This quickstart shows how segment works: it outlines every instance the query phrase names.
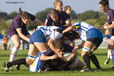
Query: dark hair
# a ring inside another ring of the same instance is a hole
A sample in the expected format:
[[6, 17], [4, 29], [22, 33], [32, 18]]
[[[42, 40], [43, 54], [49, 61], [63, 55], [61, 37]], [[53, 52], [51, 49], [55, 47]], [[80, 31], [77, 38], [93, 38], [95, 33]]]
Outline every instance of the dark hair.
[[23, 11], [25, 12], [23, 12], [20, 7], [19, 9], [19, 15], [24, 19], [31, 19], [31, 14], [27, 12]]
[[50, 12], [50, 15], [58, 15], [58, 11], [54, 9], [53, 8]]
[[64, 7], [64, 11], [68, 10], [68, 8], [72, 8], [70, 7], [72, 6], [68, 5]]
[[64, 47], [64, 40], [59, 38], [60, 39], [56, 39], [54, 42], [54, 47], [58, 49], [63, 49]]
[[102, 0], [98, 3], [104, 6], [107, 6], [109, 9], [109, 0]]
[[80, 38], [79, 34], [75, 31], [71, 31], [73, 30], [69, 31], [63, 34], [63, 38], [66, 37], [70, 40], [73, 41], [71, 40], [79, 39]]

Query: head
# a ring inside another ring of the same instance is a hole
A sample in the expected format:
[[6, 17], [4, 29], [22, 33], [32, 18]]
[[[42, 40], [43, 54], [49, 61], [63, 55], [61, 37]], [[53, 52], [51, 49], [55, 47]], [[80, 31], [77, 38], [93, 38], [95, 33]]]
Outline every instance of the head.
[[8, 34], [4, 34], [5, 38], [7, 35]]
[[20, 15], [22, 20], [24, 24], [29, 24], [31, 20], [31, 15], [27, 12], [23, 11], [25, 12], [23, 12], [20, 7], [19, 11], [19, 15]]
[[71, 14], [71, 6], [66, 6], [65, 5], [64, 10], [67, 14]]
[[55, 40], [54, 42], [54, 46], [57, 50], [58, 52], [62, 52], [64, 49], [64, 40], [59, 38], [60, 39]]
[[56, 22], [58, 21], [58, 11], [54, 9], [50, 11], [50, 16], [53, 21]]
[[65, 33], [64, 33], [62, 38], [67, 40], [71, 40], [72, 42], [72, 40], [79, 39], [80, 38], [79, 34], [75, 31], [71, 31], [73, 30], [69, 31]]
[[55, 0], [54, 5], [54, 7], [57, 11], [62, 12], [63, 8], [63, 2], [60, 0]]
[[107, 0], [101, 0], [98, 5], [100, 10], [101, 10], [101, 11], [106, 13], [108, 11], [109, 7], [109, 1]]

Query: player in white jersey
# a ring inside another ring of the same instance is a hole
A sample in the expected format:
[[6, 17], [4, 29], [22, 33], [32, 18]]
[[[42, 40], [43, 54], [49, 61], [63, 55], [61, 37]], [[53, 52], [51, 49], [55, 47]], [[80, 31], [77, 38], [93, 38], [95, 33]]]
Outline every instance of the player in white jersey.
[[81, 44], [77, 46], [75, 46], [75, 50], [76, 49], [82, 48], [82, 51], [81, 56], [82, 56], [84, 61], [86, 65], [86, 69], [81, 70], [81, 72], [86, 71], [92, 72], [90, 71], [92, 71], [90, 65], [90, 58], [94, 64], [97, 68], [99, 70], [101, 70], [101, 68], [98, 61], [96, 57], [93, 53], [93, 51], [97, 49], [100, 45], [102, 43], [103, 39], [102, 33], [95, 27], [91, 25], [84, 22], [76, 22], [74, 25], [70, 26], [63, 31], [63, 33], [69, 31], [70, 30], [74, 30], [78, 32], [80, 36], [80, 37], [82, 40], [83, 41], [82, 44]]
[[60, 53], [56, 51], [56, 49], [53, 45], [54, 40], [55, 40], [62, 37], [63, 34], [58, 32], [56, 29], [60, 28], [56, 26], [39, 26], [37, 31], [36, 31], [31, 35], [30, 40], [29, 49], [28, 53], [28, 57], [26, 59], [26, 63], [28, 64], [32, 64], [32, 63], [36, 57], [38, 53], [38, 49], [39, 50], [41, 54], [40, 53], [39, 57], [50, 47], [58, 56], [62, 56], [61, 55]]

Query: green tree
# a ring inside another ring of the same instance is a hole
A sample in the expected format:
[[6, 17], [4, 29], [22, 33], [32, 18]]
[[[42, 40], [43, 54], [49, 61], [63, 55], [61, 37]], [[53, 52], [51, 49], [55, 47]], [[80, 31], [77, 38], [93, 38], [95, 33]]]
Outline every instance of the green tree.
[[2, 31], [5, 31], [5, 33], [8, 33], [8, 28], [7, 24], [6, 24], [4, 19], [1, 19], [0, 22], [0, 34], [2, 34]]
[[88, 11], [86, 11], [82, 13], [77, 15], [79, 19], [81, 19], [83, 21], [89, 19], [95, 19], [99, 18], [102, 14], [99, 12], [94, 11], [90, 10]]
[[0, 12], [0, 20], [3, 19], [5, 19], [6, 21], [7, 17], [7, 13], [3, 12]]
[[47, 16], [47, 15], [50, 11], [51, 9], [52, 11], [52, 8], [48, 8], [40, 12], [36, 13], [36, 17], [42, 21], [43, 22], [45, 22], [45, 20]]
[[8, 19], [13, 19], [17, 14], [17, 12], [13, 12], [8, 15]]
[[77, 15], [75, 11], [73, 9], [70, 15], [71, 19], [71, 20], [76, 19], [77, 19]]

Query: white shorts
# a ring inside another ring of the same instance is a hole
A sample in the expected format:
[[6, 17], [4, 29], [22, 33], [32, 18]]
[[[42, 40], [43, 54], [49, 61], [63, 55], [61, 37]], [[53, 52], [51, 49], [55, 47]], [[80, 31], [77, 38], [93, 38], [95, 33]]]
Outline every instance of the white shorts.
[[114, 39], [114, 35], [113, 37], [112, 35], [110, 39]]
[[75, 69], [79, 61], [77, 55], [73, 63], [68, 66], [69, 69]]

